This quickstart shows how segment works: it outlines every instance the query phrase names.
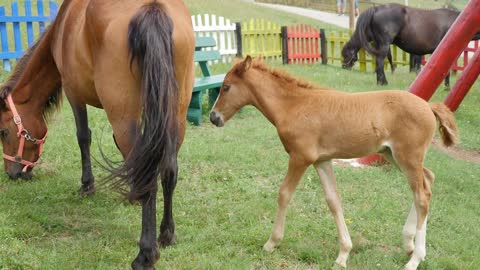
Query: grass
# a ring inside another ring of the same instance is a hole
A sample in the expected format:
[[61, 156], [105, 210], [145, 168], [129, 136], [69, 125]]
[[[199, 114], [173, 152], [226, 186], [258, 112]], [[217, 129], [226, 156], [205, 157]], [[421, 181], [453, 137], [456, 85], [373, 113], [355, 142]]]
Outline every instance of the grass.
[[[287, 168], [287, 157], [272, 125], [255, 109], [248, 107], [237, 115], [223, 128], [212, 127], [205, 115], [203, 126], [189, 126], [180, 155], [180, 169], [179, 180], [174, 199], [174, 207], [178, 244], [162, 250], [157, 269], [330, 269], [336, 257], [338, 248], [336, 228], [323, 197], [323, 193], [314, 169], [309, 169], [298, 188], [287, 215], [286, 234], [281, 246], [270, 255], [260, 249], [269, 236], [276, 209], [277, 190]], [[35, 169], [35, 179], [30, 181], [12, 181], [4, 174], [0, 174], [0, 269], [127, 269], [138, 251], [137, 244], [140, 231], [140, 207], [126, 203], [114, 192], [101, 188], [94, 197], [80, 198], [76, 192], [80, 184], [80, 156], [76, 141], [73, 115], [66, 101], [62, 110], [50, 121], [50, 129], [42, 165]], [[335, 167], [345, 214], [354, 245], [348, 269], [400, 269], [408, 261], [401, 248], [401, 230], [412, 200], [408, 186], [402, 174], [389, 166], [359, 170], [340, 166]], [[428, 230], [427, 259], [418, 269], [480, 269], [478, 240], [480, 236], [479, 180], [480, 166], [468, 162], [455, 160], [435, 150], [430, 150], [425, 164], [438, 175], [435, 184]], [[332, 65], [294, 66], [283, 67], [294, 74], [319, 84], [350, 92], [365, 91], [376, 91], [386, 88], [375, 86], [375, 74], [347, 71]], [[478, 131], [480, 124], [480, 88], [477, 82], [456, 114], [462, 140], [462, 147], [479, 150], [480, 146]], [[89, 108], [90, 127], [93, 133], [92, 154], [100, 159], [99, 146], [114, 160], [120, 158], [112, 141], [110, 127], [102, 110]], [[394, 75], [387, 74], [390, 84], [387, 89], [407, 89], [415, 76], [401, 67]], [[236, 16], [245, 12], [225, 2], [215, 7]], [[94, 173], [98, 180], [106, 174], [94, 161]], [[191, 9], [201, 11], [200, 2], [190, 0]], [[433, 99], [442, 100], [447, 93], [439, 89]], [[264, 10], [265, 16], [274, 18], [277, 12]], [[225, 72], [228, 66], [217, 66], [216, 72]], [[162, 204], [160, 199], [158, 218], [162, 216]], [[0, 78], [3, 83], [8, 74], [2, 72]]]

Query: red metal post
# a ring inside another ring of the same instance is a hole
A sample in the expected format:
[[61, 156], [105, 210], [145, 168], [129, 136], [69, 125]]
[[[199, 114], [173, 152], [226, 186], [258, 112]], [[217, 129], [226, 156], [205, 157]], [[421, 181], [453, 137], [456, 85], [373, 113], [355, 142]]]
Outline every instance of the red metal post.
[[458, 78], [455, 85], [446, 98], [444, 102], [452, 111], [456, 111], [459, 105], [462, 101], [478, 77], [480, 73], [480, 49], [477, 49], [473, 57]]
[[476, 32], [480, 30], [480, 0], [470, 0], [463, 12], [461, 13], [447, 33], [429, 60], [424, 68], [410, 87], [410, 92], [428, 101], [447, 74], [450, 68], [459, 55], [467, 45]]

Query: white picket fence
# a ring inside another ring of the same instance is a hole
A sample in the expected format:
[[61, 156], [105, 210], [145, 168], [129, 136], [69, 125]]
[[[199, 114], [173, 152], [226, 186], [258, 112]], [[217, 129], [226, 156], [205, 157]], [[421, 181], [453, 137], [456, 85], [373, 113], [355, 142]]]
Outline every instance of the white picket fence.
[[231, 62], [237, 53], [236, 37], [235, 36], [236, 25], [229, 20], [223, 17], [209, 14], [201, 14], [197, 15], [191, 15], [192, 22], [194, 29], [195, 35], [198, 37], [208, 36], [214, 38], [217, 44], [217, 46], [213, 48], [219, 51], [222, 56], [222, 62]]

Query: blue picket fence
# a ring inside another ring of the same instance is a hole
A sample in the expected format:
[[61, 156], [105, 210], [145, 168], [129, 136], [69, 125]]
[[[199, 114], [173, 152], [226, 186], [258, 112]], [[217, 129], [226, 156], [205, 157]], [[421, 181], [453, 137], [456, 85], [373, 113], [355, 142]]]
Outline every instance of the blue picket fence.
[[[57, 14], [58, 8], [57, 4], [53, 1], [31, 0], [25, 0], [20, 3], [23, 3], [23, 9], [20, 8], [20, 4], [16, 1], [11, 4], [11, 15], [6, 15], [6, 8], [3, 6], [0, 7], [0, 37], [1, 45], [0, 58], [3, 62], [4, 70], [11, 71], [11, 61], [20, 58], [28, 47], [34, 43], [36, 37], [45, 30], [45, 25], [53, 20]], [[45, 9], [45, 4], [49, 6], [48, 15]], [[25, 31], [22, 36], [22, 28], [26, 30], [26, 38], [25, 35]], [[32, 9], [36, 5], [36, 12]], [[12, 28], [8, 27], [11, 23]], [[20, 25], [26, 25], [24, 28]], [[38, 27], [34, 26], [38, 23]], [[13, 40], [13, 44], [9, 41]]]

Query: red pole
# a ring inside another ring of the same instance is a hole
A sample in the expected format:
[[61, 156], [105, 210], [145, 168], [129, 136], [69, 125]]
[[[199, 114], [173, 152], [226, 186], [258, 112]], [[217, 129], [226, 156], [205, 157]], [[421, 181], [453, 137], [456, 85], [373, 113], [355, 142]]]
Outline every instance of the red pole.
[[480, 28], [480, 0], [470, 0], [465, 9], [456, 20], [432, 55], [424, 68], [410, 87], [410, 92], [428, 101], [447, 74], [450, 68], [459, 55], [464, 49], [474, 35]]
[[458, 78], [455, 85], [446, 98], [444, 102], [452, 111], [456, 111], [458, 109], [459, 105], [462, 101], [478, 77], [480, 73], [480, 49], [477, 49], [473, 57]]

